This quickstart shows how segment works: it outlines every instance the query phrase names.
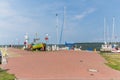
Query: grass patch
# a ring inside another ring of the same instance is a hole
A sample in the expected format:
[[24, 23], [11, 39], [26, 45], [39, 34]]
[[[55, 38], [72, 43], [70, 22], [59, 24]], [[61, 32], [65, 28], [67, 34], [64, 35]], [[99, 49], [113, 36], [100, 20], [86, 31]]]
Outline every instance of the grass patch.
[[106, 62], [105, 64], [112, 68], [120, 71], [120, 54], [116, 53], [101, 53], [101, 55], [107, 60], [107, 64]]
[[8, 70], [4, 70], [0, 69], [0, 80], [15, 80], [15, 75], [11, 74], [10, 74], [6, 72]]

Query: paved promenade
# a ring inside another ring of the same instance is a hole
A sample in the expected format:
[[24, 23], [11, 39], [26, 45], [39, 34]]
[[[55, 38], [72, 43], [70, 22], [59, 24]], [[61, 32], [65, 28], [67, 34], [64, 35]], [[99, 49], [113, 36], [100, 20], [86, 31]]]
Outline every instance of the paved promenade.
[[19, 80], [120, 80], [120, 72], [112, 69], [108, 67], [103, 63], [107, 62], [98, 54], [94, 52], [80, 51], [63, 51], [39, 52], [26, 51], [18, 49], [10, 48], [9, 47], [8, 52], [9, 56], [8, 61], [4, 68], [8, 70], [9, 73], [15, 74], [18, 79]]

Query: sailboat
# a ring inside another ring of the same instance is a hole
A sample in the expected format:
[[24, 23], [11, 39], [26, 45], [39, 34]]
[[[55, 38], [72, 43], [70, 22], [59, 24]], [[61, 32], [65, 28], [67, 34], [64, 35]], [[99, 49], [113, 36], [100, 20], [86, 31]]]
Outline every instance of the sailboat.
[[113, 41], [112, 48], [111, 52], [116, 53], [120, 53], [120, 49], [118, 45], [117, 43], [116, 45], [114, 33], [115, 28], [114, 30], [115, 26], [114, 24], [115, 18], [113, 16], [113, 30], [112, 37]]
[[116, 47], [111, 49], [113, 50], [110, 52], [116, 53], [120, 53], [120, 48]]
[[103, 52], [107, 52], [120, 53], [120, 49], [118, 45], [116, 44], [115, 39], [114, 32], [115, 28], [114, 30], [115, 26], [114, 24], [115, 18], [113, 16], [113, 25], [112, 34], [112, 38], [111, 45], [108, 41], [107, 43], [106, 36], [106, 31], [105, 18], [104, 21], [104, 43], [101, 47], [100, 51]]
[[107, 38], [106, 31], [107, 31], [106, 24], [106, 19], [104, 17], [104, 43], [101, 47], [100, 51], [103, 52], [111, 52], [112, 48], [112, 45], [108, 43], [110, 42], [107, 42]]

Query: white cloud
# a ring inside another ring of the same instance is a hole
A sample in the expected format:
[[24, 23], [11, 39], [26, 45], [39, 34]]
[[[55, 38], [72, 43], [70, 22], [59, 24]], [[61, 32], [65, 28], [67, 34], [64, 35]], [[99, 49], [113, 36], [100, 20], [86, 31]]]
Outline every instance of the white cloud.
[[22, 29], [24, 27], [26, 27], [22, 25], [25, 24], [31, 24], [35, 22], [29, 17], [23, 15], [25, 14], [20, 15], [22, 14], [18, 13], [19, 12], [11, 7], [13, 7], [12, 2], [12, 0], [11, 1], [5, 0], [0, 0], [0, 19], [1, 17], [0, 22], [0, 28], [2, 28], [4, 30], [12, 30], [18, 28], [20, 25]]
[[12, 16], [16, 14], [15, 11], [14, 12], [11, 8], [11, 6], [10, 2], [6, 1], [0, 1], [0, 16], [5, 17]]
[[95, 12], [96, 9], [95, 8], [91, 8], [87, 10], [80, 14], [75, 16], [75, 19], [79, 19], [80, 20], [87, 16], [88, 15], [94, 12]]
[[[4, 44], [4, 40], [7, 40], [7, 42], [12, 38], [16, 36], [16, 35], [20, 35], [20, 33], [21, 33], [21, 37], [24, 33], [21, 32], [26, 32], [23, 30], [26, 29], [26, 25], [30, 24], [29, 25], [29, 26], [33, 26], [35, 24], [35, 20], [34, 22], [30, 17], [27, 17], [18, 13], [17, 10], [13, 9], [12, 0], [11, 1], [5, 0], [0, 0], [0, 29], [1, 27], [0, 34], [0, 38], [1, 38], [0, 42], [3, 42]], [[29, 27], [29, 31], [30, 29], [32, 27]]]

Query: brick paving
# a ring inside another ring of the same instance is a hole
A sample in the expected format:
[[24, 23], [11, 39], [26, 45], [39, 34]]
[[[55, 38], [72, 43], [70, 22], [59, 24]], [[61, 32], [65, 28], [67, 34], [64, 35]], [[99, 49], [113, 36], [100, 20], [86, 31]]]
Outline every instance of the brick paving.
[[120, 80], [120, 71], [114, 70], [108, 67], [103, 63], [107, 62], [98, 54], [94, 52], [80, 51], [56, 51], [44, 52], [40, 52], [36, 51], [36, 52], [20, 50], [21, 49], [9, 48], [8, 51], [10, 57], [8, 59], [8, 64], [5, 65], [5, 69], [7, 69], [9, 73], [15, 74], [15, 75], [18, 79], [19, 80]]

